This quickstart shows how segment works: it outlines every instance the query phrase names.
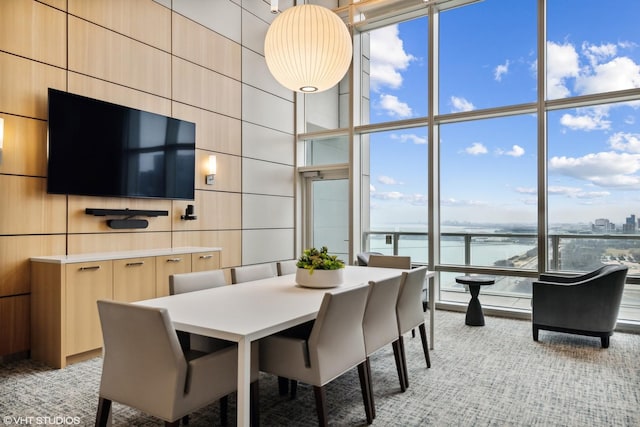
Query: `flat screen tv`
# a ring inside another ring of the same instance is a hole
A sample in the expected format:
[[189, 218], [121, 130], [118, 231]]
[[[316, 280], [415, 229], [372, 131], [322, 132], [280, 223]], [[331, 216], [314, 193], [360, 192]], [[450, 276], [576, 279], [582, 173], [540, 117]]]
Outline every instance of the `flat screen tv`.
[[195, 123], [139, 110], [50, 88], [48, 92], [48, 170], [47, 193], [73, 195], [194, 200], [195, 150]]

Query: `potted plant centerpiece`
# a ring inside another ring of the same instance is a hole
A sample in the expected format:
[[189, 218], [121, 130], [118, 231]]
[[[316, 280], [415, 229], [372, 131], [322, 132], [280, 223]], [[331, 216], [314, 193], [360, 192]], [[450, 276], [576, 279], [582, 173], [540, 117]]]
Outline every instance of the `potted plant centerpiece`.
[[339, 286], [343, 281], [344, 262], [333, 255], [328, 254], [328, 248], [324, 246], [319, 250], [315, 248], [304, 249], [302, 256], [298, 260], [297, 264], [298, 269], [296, 273], [296, 283], [304, 287], [323, 288], [327, 288]]

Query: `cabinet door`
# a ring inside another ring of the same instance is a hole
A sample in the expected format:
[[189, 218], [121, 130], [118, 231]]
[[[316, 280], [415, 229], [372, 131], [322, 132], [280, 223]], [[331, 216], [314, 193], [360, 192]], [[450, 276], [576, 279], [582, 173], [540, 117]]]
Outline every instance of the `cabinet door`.
[[218, 269], [220, 268], [220, 252], [216, 251], [210, 252], [192, 253], [192, 271], [202, 271]]
[[96, 301], [100, 299], [112, 299], [112, 261], [101, 261], [99, 262], [75, 263], [66, 265], [66, 323], [65, 327], [66, 335], [66, 356], [73, 355], [102, 347], [102, 336]]
[[169, 295], [169, 276], [173, 274], [185, 273], [191, 271], [191, 254], [185, 254], [166, 256], [160, 256], [156, 257], [156, 296], [160, 297]]
[[154, 298], [156, 293], [155, 276], [155, 257], [145, 257], [143, 258], [137, 258], [117, 260], [113, 261], [114, 274], [113, 291], [113, 297], [115, 301], [131, 302]]

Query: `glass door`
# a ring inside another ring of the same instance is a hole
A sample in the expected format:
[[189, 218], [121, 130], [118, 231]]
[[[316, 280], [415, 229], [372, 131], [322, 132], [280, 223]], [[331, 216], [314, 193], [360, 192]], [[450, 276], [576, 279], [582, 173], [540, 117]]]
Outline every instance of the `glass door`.
[[305, 247], [313, 247], [320, 248], [325, 245], [332, 255], [336, 255], [346, 263], [350, 264], [348, 257], [349, 247], [349, 182], [346, 170], [334, 171], [319, 171], [307, 172], [303, 174], [305, 181], [305, 205], [303, 209], [306, 215]]

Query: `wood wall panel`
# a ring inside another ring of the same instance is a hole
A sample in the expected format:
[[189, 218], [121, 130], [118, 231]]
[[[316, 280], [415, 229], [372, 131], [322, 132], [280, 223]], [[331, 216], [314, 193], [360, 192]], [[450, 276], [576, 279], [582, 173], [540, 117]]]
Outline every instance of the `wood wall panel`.
[[34, 1], [23, 1], [5, 0], [0, 18], [0, 49], [9, 52], [31, 59], [60, 67], [66, 67], [66, 14], [60, 11]]
[[236, 155], [241, 155], [241, 132], [242, 128], [241, 121], [237, 119], [211, 112], [180, 103], [173, 102], [173, 112], [175, 117], [196, 123], [196, 140], [197, 148]]
[[67, 0], [37, 0], [43, 4], [47, 4], [60, 10], [65, 11], [67, 10]]
[[[234, 192], [241, 192], [242, 186], [241, 177], [241, 157], [237, 156], [232, 156], [215, 152], [196, 150], [196, 171], [195, 186], [196, 190], [208, 190]], [[207, 172], [208, 157], [212, 154], [216, 156], [216, 173], [213, 185], [206, 185], [204, 176]]]
[[167, 98], [171, 96], [171, 54], [74, 17], [69, 15], [69, 62], [69, 70], [96, 77], [108, 81], [155, 94]]
[[3, 298], [0, 298], [0, 325], [16, 325], [11, 329], [3, 327], [0, 333], [0, 355], [12, 354], [27, 351], [30, 347], [30, 297], [27, 295], [21, 295]]
[[66, 232], [66, 213], [65, 196], [59, 195], [50, 195], [46, 193], [46, 180], [42, 178], [37, 178], [9, 175], [0, 175], [0, 227], [0, 235], [15, 234], [29, 234], [62, 233]]
[[[44, 177], [47, 173], [47, 122], [40, 120], [35, 120], [17, 116], [0, 114], [0, 117], [4, 118], [4, 140], [2, 160], [0, 163], [0, 173], [12, 174], [16, 175], [39, 176]], [[4, 208], [0, 207], [0, 214]]]
[[110, 209], [165, 210], [171, 213], [171, 200], [98, 197], [69, 196], [68, 208], [69, 228], [69, 233], [82, 233], [113, 232], [128, 233], [158, 231], [170, 231], [172, 218], [169, 216], [162, 216], [149, 218], [141, 216], [135, 219], [148, 219], [149, 225], [147, 229], [141, 229], [117, 230], [109, 228], [106, 222], [109, 219], [123, 219], [123, 216], [107, 216], [103, 217], [90, 215], [85, 214], [85, 208]]
[[68, 83], [70, 92], [89, 97], [138, 109], [168, 116], [171, 116], [171, 101], [165, 98], [94, 78], [76, 73], [69, 72]]
[[196, 224], [187, 224], [187, 227], [195, 227], [205, 230], [234, 229], [239, 229], [242, 227], [241, 208], [241, 194], [211, 191], [197, 191], [194, 210], [198, 216], [198, 221], [186, 221], [186, 223], [198, 223]]
[[69, 0], [69, 13], [80, 17], [137, 40], [168, 52], [171, 48], [171, 11], [152, 0], [90, 0]]
[[221, 268], [228, 268], [240, 265], [242, 264], [241, 252], [242, 238], [242, 230], [219, 230], [217, 231], [193, 231], [175, 232], [173, 237], [174, 247], [198, 246], [207, 247], [221, 247], [220, 260], [220, 264]]
[[46, 256], [60, 254], [66, 252], [65, 243], [66, 239], [64, 235], [41, 235], [33, 236], [23, 235], [21, 236], [0, 236], [0, 297], [11, 295], [23, 294], [30, 292], [30, 265], [29, 258], [36, 256]]
[[62, 69], [6, 53], [0, 52], [0, 68], [2, 77], [0, 81], [0, 112], [47, 120], [47, 102], [48, 96], [47, 91], [48, 87], [64, 90], [66, 86], [65, 78], [66, 72]]
[[68, 255], [77, 254], [101, 252], [111, 252], [133, 250], [141, 250], [172, 247], [171, 232], [132, 232], [130, 233], [113, 233], [91, 234], [70, 234], [68, 237]]
[[184, 59], [225, 75], [237, 80], [241, 80], [241, 45], [203, 26], [197, 24], [178, 14], [173, 15], [173, 54]]
[[173, 92], [173, 99], [180, 102], [236, 118], [241, 118], [241, 86], [240, 82], [184, 60], [174, 57], [172, 78]]

